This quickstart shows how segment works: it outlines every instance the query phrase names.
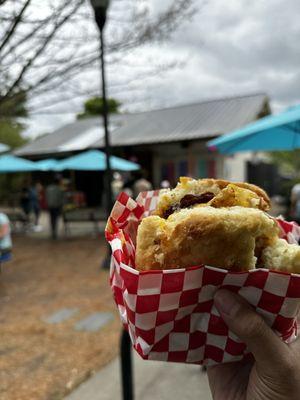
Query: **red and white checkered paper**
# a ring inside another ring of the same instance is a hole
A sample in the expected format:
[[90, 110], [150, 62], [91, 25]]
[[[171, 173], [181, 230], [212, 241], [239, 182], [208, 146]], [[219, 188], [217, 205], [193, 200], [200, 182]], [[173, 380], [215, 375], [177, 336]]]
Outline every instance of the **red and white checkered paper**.
[[[106, 237], [112, 247], [112, 257], [110, 282], [122, 322], [129, 333], [134, 347], [143, 359], [170, 361], [210, 365], [241, 360], [249, 355], [246, 345], [230, 331], [221, 318], [213, 303], [214, 294], [221, 287], [236, 292], [247, 300], [284, 341], [290, 342], [295, 339], [297, 334], [296, 316], [298, 312], [300, 296], [300, 275], [283, 273], [263, 269], [259, 269], [243, 272], [234, 272], [203, 265], [181, 269], [148, 271], [140, 272], [135, 269], [135, 241], [138, 222], [150, 213], [156, 206], [159, 190], [141, 193], [136, 202], [123, 192], [116, 202], [109, 219]], [[278, 219], [281, 230], [281, 236], [290, 242], [296, 242], [300, 235], [299, 227], [295, 223], [291, 223]]]

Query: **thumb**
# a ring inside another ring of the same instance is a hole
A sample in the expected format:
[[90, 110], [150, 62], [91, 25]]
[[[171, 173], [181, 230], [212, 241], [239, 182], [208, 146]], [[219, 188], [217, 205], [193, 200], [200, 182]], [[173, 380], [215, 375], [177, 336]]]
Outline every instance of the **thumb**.
[[215, 305], [224, 321], [232, 332], [238, 336], [241, 340], [245, 342], [248, 348], [252, 353], [257, 363], [257, 366], [263, 368], [265, 372], [271, 371], [277, 363], [281, 363], [287, 358], [289, 351], [288, 347], [271, 329], [265, 322], [260, 315], [256, 313], [244, 299], [236, 294], [227, 290], [221, 289], [215, 294], [214, 301]]

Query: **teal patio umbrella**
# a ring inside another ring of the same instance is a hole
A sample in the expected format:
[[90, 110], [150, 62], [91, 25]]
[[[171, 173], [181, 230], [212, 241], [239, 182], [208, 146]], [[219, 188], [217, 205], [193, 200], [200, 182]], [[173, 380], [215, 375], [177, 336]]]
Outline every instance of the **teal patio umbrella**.
[[275, 151], [292, 150], [300, 147], [300, 105], [291, 108], [277, 115], [273, 115], [267, 116], [231, 133], [226, 134], [207, 143], [208, 148], [212, 150], [217, 150], [221, 153], [228, 154], [244, 151]]
[[[102, 171], [106, 169], [106, 158], [105, 153], [98, 150], [89, 150], [82, 153], [70, 157], [59, 162], [56, 170], [66, 170], [98, 171]], [[139, 165], [135, 163], [115, 156], [111, 156], [110, 159], [111, 163], [111, 167], [113, 170], [124, 171], [132, 171], [140, 169]]]
[[0, 156], [0, 173], [9, 173], [24, 172], [29, 172], [38, 170], [34, 162], [9, 154], [4, 155]]
[[35, 164], [39, 171], [59, 171], [59, 161], [55, 159], [44, 159], [46, 160], [36, 161]]

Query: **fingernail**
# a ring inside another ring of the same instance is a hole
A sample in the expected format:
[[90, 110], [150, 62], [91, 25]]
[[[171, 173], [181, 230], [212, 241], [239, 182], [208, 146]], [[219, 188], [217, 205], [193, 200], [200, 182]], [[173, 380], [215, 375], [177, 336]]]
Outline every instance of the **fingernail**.
[[217, 291], [214, 297], [214, 299], [215, 305], [220, 312], [228, 315], [232, 315], [235, 311], [238, 306], [238, 303], [234, 295], [230, 292], [226, 290], [221, 290]]

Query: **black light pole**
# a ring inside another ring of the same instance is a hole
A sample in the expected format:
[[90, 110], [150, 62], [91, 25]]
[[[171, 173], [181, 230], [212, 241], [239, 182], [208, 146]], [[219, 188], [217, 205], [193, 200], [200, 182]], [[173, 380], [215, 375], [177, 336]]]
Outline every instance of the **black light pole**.
[[[110, 145], [108, 123], [108, 108], [106, 96], [105, 68], [104, 51], [105, 50], [103, 34], [103, 30], [106, 20], [106, 15], [109, 4], [109, 0], [90, 0], [95, 13], [95, 20], [98, 26], [100, 34], [100, 48], [102, 89], [103, 111], [103, 120], [105, 136], [106, 169], [105, 178], [106, 204], [106, 212], [108, 218], [113, 204], [112, 199], [112, 191], [111, 187], [112, 175], [110, 161], [111, 150]], [[132, 359], [130, 338], [128, 332], [123, 329], [121, 336], [120, 345], [121, 367], [121, 375], [123, 400], [134, 400], [133, 385]], [[110, 252], [108, 249], [108, 254], [104, 261], [104, 267], [108, 268], [110, 259]]]
[[[107, 10], [109, 5], [109, 0], [91, 0], [91, 2], [94, 12], [96, 22], [99, 29], [100, 43], [100, 51], [101, 73], [102, 93], [103, 111], [102, 115], [103, 119], [105, 145], [106, 163], [106, 170], [104, 176], [104, 182], [105, 196], [104, 196], [106, 216], [108, 218], [113, 205], [112, 196], [112, 190], [111, 186], [112, 178], [112, 174], [110, 160], [111, 151], [110, 142], [110, 138], [108, 124], [108, 107], [106, 95], [105, 63], [104, 54], [105, 50], [104, 37], [103, 31], [105, 26]], [[102, 264], [102, 268], [109, 269], [110, 265], [110, 259], [111, 255], [109, 246], [107, 243], [107, 252]]]
[[106, 208], [106, 212], [108, 218], [113, 204], [112, 199], [112, 188], [111, 190], [112, 174], [110, 160], [111, 152], [109, 132], [108, 123], [108, 107], [106, 95], [105, 65], [104, 54], [105, 50], [103, 30], [105, 25], [106, 19], [107, 10], [109, 5], [109, 0], [91, 0], [92, 8], [93, 6], [95, 16], [95, 20], [98, 26], [100, 35], [100, 50], [101, 72], [102, 90], [103, 112], [103, 119], [105, 144], [106, 164], [105, 178]]

